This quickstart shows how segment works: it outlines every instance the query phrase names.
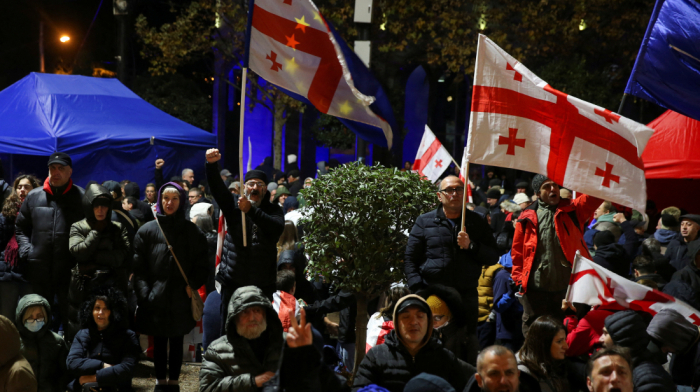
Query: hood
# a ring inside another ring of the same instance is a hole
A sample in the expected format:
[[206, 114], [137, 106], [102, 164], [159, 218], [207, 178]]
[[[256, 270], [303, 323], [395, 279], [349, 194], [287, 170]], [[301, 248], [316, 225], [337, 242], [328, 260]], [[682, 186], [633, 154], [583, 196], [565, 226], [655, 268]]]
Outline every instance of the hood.
[[130, 182], [124, 186], [124, 192], [126, 197], [131, 196], [140, 199], [140, 189], [137, 183], [133, 182]]
[[613, 259], [620, 258], [625, 259], [625, 251], [623, 246], [614, 242], [613, 244], [604, 245], [597, 248], [595, 252], [595, 257], [601, 257], [611, 262]]
[[234, 318], [248, 307], [253, 306], [262, 306], [266, 311], [266, 319], [268, 330], [279, 330], [282, 334], [282, 326], [280, 320], [269, 299], [263, 294], [262, 290], [255, 286], [246, 286], [238, 289], [234, 292], [228, 305], [228, 316], [225, 325], [227, 335], [230, 340], [235, 337], [239, 336], [236, 330]]
[[278, 202], [279, 198], [283, 195], [290, 195], [290, 193], [288, 189], [284, 186], [278, 186], [273, 202], [274, 204], [278, 204]]
[[646, 331], [646, 325], [640, 315], [631, 310], [616, 312], [605, 319], [604, 324], [610, 336], [615, 344], [629, 349], [633, 358], [637, 357], [645, 351], [650, 339]]
[[511, 250], [510, 250], [505, 254], [501, 256], [498, 262], [498, 264], [502, 265], [505, 268], [512, 268], [512, 259]]
[[190, 211], [190, 217], [192, 218], [198, 215], [208, 215], [208, 210], [212, 205], [212, 204], [204, 202], [198, 202], [191, 206]]
[[455, 389], [444, 379], [438, 376], [430, 374], [424, 372], [414, 377], [405, 385], [404, 392], [455, 392]]
[[156, 207], [157, 214], [165, 215], [164, 210], [161, 203], [163, 190], [167, 187], [175, 187], [179, 191], [180, 195], [180, 203], [178, 209], [174, 215], [182, 218], [183, 220], [185, 217], [185, 205], [188, 201], [188, 195], [180, 185], [174, 182], [169, 182], [163, 185], [162, 185], [158, 192]]
[[0, 347], [3, 347], [0, 351], [0, 368], [4, 367], [7, 364], [13, 359], [19, 355], [21, 345], [19, 332], [12, 322], [4, 316], [0, 315]]
[[670, 241], [675, 240], [682, 240], [679, 233], [675, 231], [664, 229], [658, 229], [654, 234], [654, 238], [658, 240], [662, 244], [667, 245]]
[[328, 172], [326, 169], [326, 162], [324, 161], [320, 161], [317, 163], [317, 167], [319, 174], [320, 175], [324, 175], [328, 173]]
[[614, 222], [613, 218], [615, 214], [616, 213], [610, 213], [602, 215], [597, 218], [596, 222]]
[[459, 294], [455, 289], [438, 284], [429, 286], [425, 289], [419, 290], [416, 294], [426, 300], [432, 295], [439, 297], [447, 305], [453, 318], [449, 321], [449, 324], [455, 324], [458, 328], [467, 325], [467, 311], [463, 303]]
[[[50, 322], [47, 322], [52, 319], [51, 307], [48, 301], [42, 296], [35, 294], [30, 294], [21, 298], [17, 306], [15, 313], [15, 324], [22, 336], [25, 337], [41, 336], [47, 332], [50, 328]], [[46, 318], [47, 321], [42, 329], [36, 332], [31, 332], [27, 330], [22, 321], [23, 314], [28, 308], [34, 306], [43, 306]]]
[[118, 199], [123, 196], [120, 183], [117, 182], [112, 180], [110, 180], [103, 182], [103, 186], [110, 192], [111, 192], [115, 193], [112, 195], [115, 199]]
[[[294, 260], [295, 252], [294, 250], [286, 250], [282, 252], [281, 252], [278, 258], [277, 267], [278, 271], [280, 269], [281, 265], [286, 264], [294, 264]], [[295, 268], [296, 270], [296, 265], [295, 264]]]
[[647, 332], [650, 337], [661, 343], [661, 346], [667, 346], [673, 349], [677, 353], [681, 353], [687, 350], [693, 343], [697, 341], [700, 334], [698, 327], [689, 322], [685, 317], [673, 309], [666, 308], [661, 310], [656, 314], [647, 328]]
[[273, 158], [270, 156], [266, 156], [268, 157], [265, 157], [262, 165], [265, 166], [272, 166], [273, 164]]
[[103, 197], [109, 199], [110, 203], [109, 204], [110, 206], [107, 214], [108, 220], [112, 214], [112, 210], [113, 198], [110, 192], [106, 187], [96, 184], [91, 184], [85, 191], [82, 201], [83, 208], [85, 217], [89, 221], [95, 221], [93, 206], [94, 200], [99, 197]]
[[[700, 302], [697, 301], [695, 292], [691, 285], [685, 282], [678, 280], [673, 280], [665, 285], [662, 292], [684, 302], [689, 305], [695, 309], [700, 309]], [[694, 264], [691, 264], [685, 268], [692, 268]]]
[[633, 374], [633, 384], [637, 392], [676, 391], [676, 386], [673, 381], [673, 377], [659, 364], [652, 361], [646, 361], [634, 367]]
[[432, 336], [433, 332], [433, 322], [432, 313], [428, 304], [421, 296], [414, 294], [410, 294], [405, 296], [398, 300], [395, 306], [394, 311], [392, 318], [395, 327], [394, 332], [398, 341], [403, 345], [403, 339], [400, 332], [400, 324], [397, 320], [397, 316], [402, 303], [408, 300], [413, 299], [422, 302], [427, 310], [428, 318], [428, 329], [418, 350], [427, 344], [430, 340]]

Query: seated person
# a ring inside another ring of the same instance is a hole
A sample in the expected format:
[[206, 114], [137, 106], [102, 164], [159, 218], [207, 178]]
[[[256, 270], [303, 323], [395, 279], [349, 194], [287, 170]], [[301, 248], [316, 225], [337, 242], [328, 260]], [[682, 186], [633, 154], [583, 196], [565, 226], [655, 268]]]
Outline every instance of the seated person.
[[522, 347], [517, 354], [518, 368], [521, 372], [521, 382], [525, 374], [535, 379], [541, 391], [560, 392], [568, 391], [569, 387], [564, 366], [565, 354], [568, 348], [565, 328], [562, 323], [551, 316], [544, 315], [536, 319], [529, 329]]
[[37, 382], [29, 362], [20, 354], [21, 346], [20, 335], [17, 329], [9, 319], [4, 316], [0, 315], [0, 391], [5, 392], [37, 392]]
[[278, 370], [284, 345], [282, 325], [269, 300], [260, 289], [254, 286], [244, 286], [234, 292], [228, 305], [228, 314], [226, 322], [226, 335], [212, 342], [204, 355], [200, 375], [200, 391], [212, 392], [247, 391], [257, 390], [270, 380]]
[[50, 320], [52, 320], [51, 309], [47, 300], [37, 294], [30, 294], [21, 298], [17, 306], [15, 324], [19, 331], [22, 342], [22, 354], [31, 366], [38, 383], [38, 390], [42, 392], [55, 392], [64, 391], [64, 387], [68, 381], [66, 367], [66, 359], [68, 352], [68, 345], [64, 339], [50, 329]]
[[430, 307], [422, 297], [415, 295], [407, 295], [398, 301], [393, 317], [395, 328], [387, 336], [384, 344], [377, 345], [370, 350], [361, 362], [353, 383], [353, 391], [357, 391], [366, 386], [374, 384], [394, 392], [402, 392], [406, 384], [414, 377], [423, 372], [441, 377], [451, 384], [458, 391], [462, 391], [467, 383], [467, 376], [461, 364], [454, 354], [442, 346], [433, 335], [433, 319]]
[[71, 391], [81, 391], [83, 386], [87, 384], [91, 387], [111, 387], [117, 391], [132, 391], [131, 385], [141, 349], [135, 333], [124, 326], [127, 322], [124, 318], [127, 309], [126, 300], [120, 292], [112, 287], [92, 296], [82, 307], [80, 316], [83, 329], [76, 334], [67, 358], [67, 369], [76, 378], [67, 385]]

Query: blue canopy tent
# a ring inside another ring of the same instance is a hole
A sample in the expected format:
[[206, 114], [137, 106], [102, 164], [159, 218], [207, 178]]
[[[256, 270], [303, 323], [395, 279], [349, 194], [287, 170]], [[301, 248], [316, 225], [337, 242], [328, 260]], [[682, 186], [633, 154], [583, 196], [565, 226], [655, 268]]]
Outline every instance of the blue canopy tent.
[[215, 135], [190, 125], [163, 112], [140, 98], [117, 80], [79, 76], [33, 73], [0, 92], [0, 154], [10, 154], [12, 178], [19, 172], [33, 173], [44, 179], [48, 173], [46, 159], [35, 156], [48, 156], [55, 151], [67, 152], [73, 158], [73, 181], [82, 187], [90, 180], [98, 181], [128, 179], [138, 183], [143, 191], [146, 183], [154, 181], [154, 161], [159, 158], [165, 159], [164, 176], [166, 180], [187, 167], [195, 169], [195, 180], [204, 178], [204, 150], [217, 146]]

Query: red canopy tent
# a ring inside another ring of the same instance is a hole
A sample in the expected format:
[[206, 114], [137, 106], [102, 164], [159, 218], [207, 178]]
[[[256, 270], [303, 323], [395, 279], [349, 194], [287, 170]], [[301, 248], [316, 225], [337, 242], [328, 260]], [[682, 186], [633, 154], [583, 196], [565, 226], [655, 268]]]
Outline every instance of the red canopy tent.
[[652, 200], [656, 203], [658, 211], [669, 206], [675, 206], [696, 213], [700, 211], [700, 122], [669, 110], [647, 125], [655, 131], [642, 154], [647, 182], [647, 190], [648, 200]]

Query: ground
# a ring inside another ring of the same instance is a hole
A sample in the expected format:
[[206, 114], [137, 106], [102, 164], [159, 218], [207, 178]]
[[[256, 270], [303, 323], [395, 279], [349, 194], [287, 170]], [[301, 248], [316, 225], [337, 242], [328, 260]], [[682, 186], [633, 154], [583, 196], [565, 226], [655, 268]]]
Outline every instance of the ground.
[[[149, 361], [141, 361], [136, 368], [136, 373], [132, 383], [135, 392], [148, 392], [153, 391], [155, 384], [155, 372], [153, 362]], [[195, 392], [199, 390], [199, 371], [202, 364], [196, 363], [183, 363], [180, 379], [180, 392]]]

